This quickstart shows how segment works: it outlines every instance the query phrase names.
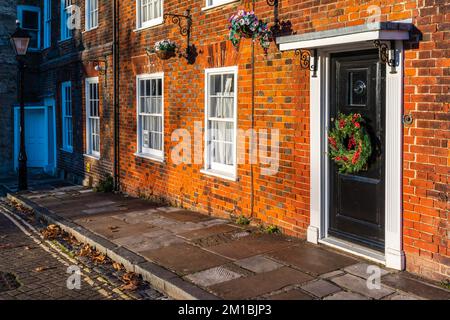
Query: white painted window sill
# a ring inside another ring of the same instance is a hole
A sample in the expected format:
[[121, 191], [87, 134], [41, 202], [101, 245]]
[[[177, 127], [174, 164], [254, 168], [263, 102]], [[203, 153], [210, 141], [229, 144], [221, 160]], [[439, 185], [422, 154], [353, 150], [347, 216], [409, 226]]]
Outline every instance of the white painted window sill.
[[100, 160], [100, 156], [99, 155], [85, 154], [82, 156], [95, 160]]
[[94, 27], [93, 27], [89, 29], [85, 29], [82, 33], [83, 34], [87, 33], [91, 31], [97, 30], [98, 28], [98, 26]]
[[230, 181], [237, 181], [237, 176], [229, 173], [215, 170], [209, 169], [201, 169], [200, 172], [206, 175], [208, 175], [214, 177], [219, 178]]
[[241, 1], [239, 0], [231, 0], [227, 2], [226, 2], [213, 5], [208, 6], [201, 8], [201, 11], [206, 11], [214, 9], [225, 5]]
[[141, 32], [146, 30], [149, 29], [157, 27], [165, 23], [162, 17], [160, 18], [158, 18], [151, 22], [144, 25], [145, 26], [138, 27], [133, 30], [135, 32]]
[[153, 155], [141, 153], [134, 153], [135, 156], [141, 158], [142, 158], [153, 161], [161, 163], [165, 163], [165, 162], [164, 158], [158, 157]]

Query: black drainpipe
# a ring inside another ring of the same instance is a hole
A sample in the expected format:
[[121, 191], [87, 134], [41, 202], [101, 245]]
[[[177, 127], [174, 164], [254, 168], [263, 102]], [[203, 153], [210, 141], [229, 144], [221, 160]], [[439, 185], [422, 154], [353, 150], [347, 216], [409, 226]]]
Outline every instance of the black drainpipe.
[[115, 191], [120, 191], [120, 169], [119, 152], [120, 148], [119, 139], [119, 106], [118, 108], [119, 100], [119, 87], [118, 83], [119, 77], [119, 58], [118, 22], [118, 14], [119, 12], [118, 7], [119, 3], [117, 0], [113, 0], [113, 49], [112, 47], [113, 54], [112, 61], [113, 67], [113, 107], [114, 129], [114, 169], [113, 167], [114, 175], [114, 187]]

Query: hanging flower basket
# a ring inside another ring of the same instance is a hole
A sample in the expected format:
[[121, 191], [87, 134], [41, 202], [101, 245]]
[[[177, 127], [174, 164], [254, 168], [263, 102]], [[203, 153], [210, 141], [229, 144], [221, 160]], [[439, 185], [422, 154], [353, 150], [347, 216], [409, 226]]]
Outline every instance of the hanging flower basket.
[[245, 26], [241, 27], [241, 36], [245, 38], [249, 39], [253, 38], [254, 32], [255, 31], [252, 31], [248, 26]]
[[163, 50], [159, 50], [161, 51], [156, 51], [156, 55], [157, 55], [159, 59], [163, 60], [167, 60], [174, 56], [175, 56], [175, 51]]
[[159, 59], [164, 60], [170, 59], [171, 57], [175, 56], [176, 49], [177, 47], [176, 43], [170, 40], [163, 40], [155, 43], [154, 48], [154, 52], [155, 52]]
[[338, 119], [335, 124], [335, 128], [330, 131], [328, 135], [329, 149], [329, 156], [336, 164], [340, 173], [347, 174], [355, 173], [368, 169], [368, 161], [372, 153], [372, 148], [370, 138], [363, 126], [364, 121], [361, 115], [352, 113], [348, 115], [340, 114]]
[[229, 40], [232, 42], [233, 46], [237, 48], [239, 45], [241, 38], [253, 39], [254, 41], [259, 40], [259, 43], [266, 53], [270, 45], [270, 40], [272, 36], [270, 31], [267, 26], [267, 24], [259, 20], [253, 11], [248, 12], [244, 10], [239, 10], [236, 14], [231, 16], [229, 19], [229, 31], [230, 29]]

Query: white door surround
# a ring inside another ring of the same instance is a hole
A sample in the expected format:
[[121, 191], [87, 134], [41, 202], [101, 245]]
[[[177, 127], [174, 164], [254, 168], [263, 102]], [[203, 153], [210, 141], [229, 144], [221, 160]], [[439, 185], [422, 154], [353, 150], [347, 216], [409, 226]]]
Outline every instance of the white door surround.
[[[364, 34], [347, 35], [343, 43], [339, 36], [321, 38], [314, 42], [314, 47], [317, 51], [318, 61], [316, 78], [311, 71], [310, 86], [310, 193], [310, 225], [307, 231], [307, 240], [315, 244], [323, 243], [386, 265], [390, 268], [401, 270], [405, 269], [405, 260], [402, 245], [402, 139], [403, 89], [403, 41], [407, 36], [403, 33], [390, 33], [388, 39], [384, 38], [382, 33], [365, 32]], [[398, 73], [390, 73], [387, 67], [386, 80], [386, 160], [385, 239], [385, 250], [384, 254], [344, 241], [328, 237], [328, 181], [327, 134], [328, 130], [330, 57], [332, 52], [355, 51], [374, 48], [373, 40], [385, 41], [389, 47], [391, 40], [395, 41], [397, 58], [399, 62], [396, 69]], [[286, 50], [308, 48], [312, 40], [282, 43], [279, 49]]]

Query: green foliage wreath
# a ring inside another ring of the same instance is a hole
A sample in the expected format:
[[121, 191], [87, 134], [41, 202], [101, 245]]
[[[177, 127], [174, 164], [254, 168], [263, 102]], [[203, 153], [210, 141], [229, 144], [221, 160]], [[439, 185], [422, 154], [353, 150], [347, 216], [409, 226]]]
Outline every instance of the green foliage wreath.
[[368, 165], [368, 161], [372, 153], [372, 148], [370, 138], [363, 126], [364, 121], [361, 115], [356, 113], [353, 113], [348, 115], [340, 114], [338, 119], [335, 123], [335, 127], [328, 133], [329, 151], [329, 157], [337, 164], [340, 173], [356, 173], [367, 169]]

